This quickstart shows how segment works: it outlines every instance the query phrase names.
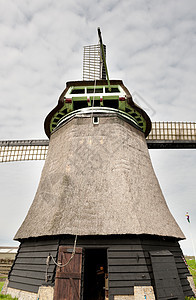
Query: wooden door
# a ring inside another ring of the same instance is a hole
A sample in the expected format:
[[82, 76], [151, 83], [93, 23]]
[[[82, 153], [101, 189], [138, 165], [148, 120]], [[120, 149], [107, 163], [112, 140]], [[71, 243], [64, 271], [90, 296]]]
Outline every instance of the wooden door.
[[[67, 265], [63, 267], [57, 267], [55, 282], [54, 295], [54, 300], [80, 300], [81, 286], [82, 261], [82, 248], [76, 248], [75, 254], [73, 258], [68, 265]], [[71, 257], [73, 248], [70, 247], [60, 246], [59, 249], [58, 259], [58, 263], [61, 263], [62, 265], [66, 264], [66, 263], [70, 258]]]

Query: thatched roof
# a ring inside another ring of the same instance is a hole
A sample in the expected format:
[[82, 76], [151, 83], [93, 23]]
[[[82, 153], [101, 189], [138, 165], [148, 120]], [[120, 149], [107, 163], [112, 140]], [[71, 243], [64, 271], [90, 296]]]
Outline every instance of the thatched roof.
[[32, 237], [57, 235], [61, 234], [84, 235], [136, 234], [146, 234], [175, 237], [181, 239], [185, 238], [170, 212], [165, 201], [151, 163], [144, 134], [120, 118], [116, 115], [100, 117], [99, 125], [93, 125], [91, 117], [76, 117], [53, 133], [50, 140], [49, 148], [36, 196], [22, 225], [16, 234], [15, 239], [20, 239]]

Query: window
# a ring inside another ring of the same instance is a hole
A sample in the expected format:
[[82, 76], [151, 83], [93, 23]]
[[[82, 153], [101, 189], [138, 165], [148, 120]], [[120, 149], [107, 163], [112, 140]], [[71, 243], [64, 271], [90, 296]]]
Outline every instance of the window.
[[75, 110], [80, 109], [86, 107], [88, 107], [88, 105], [87, 101], [73, 101], [73, 109]]
[[99, 123], [99, 119], [96, 115], [94, 118], [93, 116], [93, 124], [98, 125]]
[[104, 107], [109, 107], [113, 108], [118, 109], [119, 105], [119, 101], [115, 99], [110, 99], [112, 100], [103, 100], [103, 103]]
[[73, 89], [71, 92], [71, 94], [84, 94], [85, 93], [85, 89], [83, 88], [79, 89]]
[[110, 92], [109, 90], [110, 89], [106, 87], [105, 90], [106, 93], [113, 93], [117, 92], [118, 93], [119, 92], [119, 88], [117, 87], [112, 87]]
[[95, 88], [97, 89], [91, 88], [87, 88], [87, 93], [103, 93], [103, 88]]

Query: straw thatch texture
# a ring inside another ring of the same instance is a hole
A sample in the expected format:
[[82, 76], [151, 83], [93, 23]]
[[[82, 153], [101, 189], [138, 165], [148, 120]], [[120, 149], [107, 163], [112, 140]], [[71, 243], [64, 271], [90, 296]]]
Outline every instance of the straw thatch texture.
[[93, 125], [91, 117], [76, 117], [52, 134], [50, 141], [48, 153], [37, 192], [26, 218], [17, 233], [14, 239], [20, 239], [32, 237], [57, 235], [61, 234], [86, 235], [131, 234], [148, 234], [184, 238], [184, 235], [176, 223], [168, 208], [162, 193], [151, 163], [144, 134], [116, 116], [104, 116], [100, 117], [99, 125]]

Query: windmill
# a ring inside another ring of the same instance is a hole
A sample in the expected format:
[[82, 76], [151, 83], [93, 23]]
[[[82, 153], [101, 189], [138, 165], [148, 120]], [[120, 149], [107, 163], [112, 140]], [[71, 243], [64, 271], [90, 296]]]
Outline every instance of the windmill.
[[[155, 294], [158, 299], [182, 299], [186, 296], [192, 296], [191, 277], [184, 263], [178, 240], [184, 237], [166, 205], [149, 160], [146, 148], [146, 141], [149, 148], [196, 148], [196, 124], [179, 122], [156, 122], [152, 123], [145, 111], [135, 104], [128, 90], [121, 80], [109, 80], [105, 56], [106, 49], [102, 42], [100, 29], [98, 31], [100, 44], [84, 47], [84, 58], [83, 81], [68, 82], [56, 106], [47, 116], [45, 122], [45, 131], [50, 140], [50, 147], [48, 140], [1, 141], [1, 162], [12, 161], [45, 159], [48, 150], [47, 158], [35, 199], [25, 220], [15, 237], [21, 244], [9, 277], [8, 293], [23, 299], [42, 297], [43, 290], [51, 293], [48, 299], [62, 299], [97, 299], [146, 299], [155, 299]], [[151, 212], [154, 202], [158, 205]], [[144, 192], [151, 185], [151, 190]], [[163, 269], [161, 274], [156, 269]]]

